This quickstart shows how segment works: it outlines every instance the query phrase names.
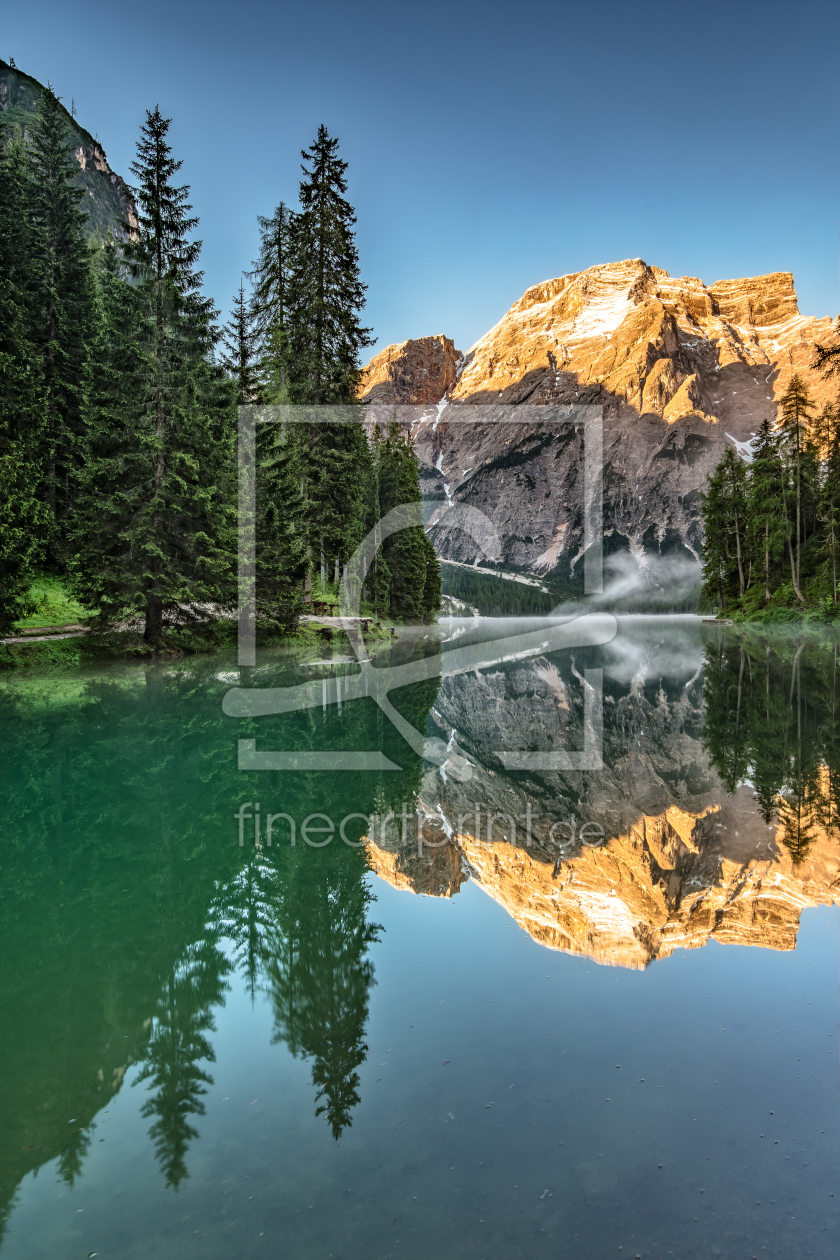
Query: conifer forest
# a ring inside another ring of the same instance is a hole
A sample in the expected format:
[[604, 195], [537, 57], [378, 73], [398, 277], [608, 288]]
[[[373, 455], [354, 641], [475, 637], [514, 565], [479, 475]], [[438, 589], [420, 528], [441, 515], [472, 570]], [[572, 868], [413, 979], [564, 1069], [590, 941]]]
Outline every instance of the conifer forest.
[[[837, 616], [840, 575], [840, 410], [834, 402], [817, 409], [800, 374], [794, 374], [781, 398], [773, 421], [765, 417], [745, 459], [730, 446], [709, 480], [703, 499], [704, 534], [703, 592], [713, 608], [759, 620], [775, 620], [798, 616], [805, 608], [832, 617]], [[816, 365], [829, 380], [838, 373], [840, 348], [816, 345]]]
[[[295, 628], [307, 600], [337, 600], [346, 562], [375, 523], [394, 505], [420, 500], [417, 458], [398, 425], [368, 434], [356, 396], [361, 351], [374, 342], [362, 319], [365, 297], [347, 188], [347, 165], [324, 125], [304, 152], [298, 207], [282, 204], [259, 220], [260, 254], [246, 270], [226, 323], [203, 290], [198, 222], [169, 139], [170, 122], [156, 107], [146, 113], [131, 166], [133, 210], [112, 232], [91, 234], [65, 110], [51, 89], [45, 89], [31, 133], [7, 125], [0, 138], [0, 631], [7, 633], [32, 610], [32, 585], [42, 574], [59, 579], [97, 627], [137, 624], [149, 649], [161, 650], [169, 630], [235, 614], [237, 594], [236, 440], [238, 407], [343, 407], [335, 423], [289, 424], [262, 410], [257, 427], [257, 499], [256, 558], [259, 624], [280, 635]], [[440, 577], [433, 549], [419, 525], [387, 541], [362, 593], [375, 615], [416, 622], [432, 619], [440, 604]]]

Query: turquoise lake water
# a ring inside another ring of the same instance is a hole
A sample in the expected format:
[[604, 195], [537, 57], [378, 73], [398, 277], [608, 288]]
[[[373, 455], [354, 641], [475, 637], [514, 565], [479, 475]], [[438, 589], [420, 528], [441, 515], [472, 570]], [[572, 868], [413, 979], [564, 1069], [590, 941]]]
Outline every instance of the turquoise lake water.
[[[736, 637], [688, 618], [623, 618], [602, 643], [570, 645], [549, 622], [452, 621], [408, 635], [372, 667], [395, 670], [390, 702], [419, 735], [412, 748], [346, 656], [303, 665], [277, 655], [241, 672], [231, 657], [0, 678], [2, 983], [0, 987], [0, 1260], [90, 1257], [505, 1258], [836, 1256], [839, 1241], [838, 952], [840, 707], [835, 710], [836, 645], [827, 639]], [[240, 740], [262, 753], [380, 752], [395, 769], [239, 770]], [[228, 716], [228, 693], [307, 685], [297, 711]], [[589, 769], [550, 761], [569, 751], [591, 758]], [[492, 644], [532, 634], [521, 654]]]

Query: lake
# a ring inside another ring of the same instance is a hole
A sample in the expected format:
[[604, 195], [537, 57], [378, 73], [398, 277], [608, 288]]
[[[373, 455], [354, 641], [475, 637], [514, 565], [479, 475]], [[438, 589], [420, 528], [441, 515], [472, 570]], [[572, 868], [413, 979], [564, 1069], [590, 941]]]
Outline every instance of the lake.
[[534, 1260], [544, 1257], [830, 1257], [839, 1246], [838, 895], [840, 884], [840, 719], [836, 640], [826, 635], [729, 631], [691, 617], [613, 619], [603, 614], [577, 622], [465, 619], [411, 632], [364, 664], [329, 644], [315, 663], [264, 652], [250, 669], [224, 657], [0, 676], [2, 731], [0, 1258], [246, 1257]]

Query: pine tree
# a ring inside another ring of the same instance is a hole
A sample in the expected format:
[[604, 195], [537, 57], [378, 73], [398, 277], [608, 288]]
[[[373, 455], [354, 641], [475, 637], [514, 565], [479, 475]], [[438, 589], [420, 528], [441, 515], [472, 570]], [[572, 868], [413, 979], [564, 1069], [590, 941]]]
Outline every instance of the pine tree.
[[731, 518], [731, 529], [734, 543], [738, 577], [738, 590], [739, 596], [742, 600], [746, 591], [745, 566], [746, 520], [747, 516], [746, 505], [746, 470], [744, 461], [729, 447], [723, 457], [722, 466], [727, 485]]
[[21, 141], [9, 141], [0, 128], [0, 632], [9, 633], [16, 620], [30, 611], [26, 595], [43, 554], [46, 511], [37, 498], [41, 472], [37, 455], [43, 448], [45, 416], [40, 357], [31, 337], [32, 317], [31, 266], [32, 256], [31, 225], [27, 210], [27, 157]]
[[260, 344], [258, 370], [262, 395], [268, 403], [277, 404], [286, 400], [285, 382], [287, 346], [286, 315], [289, 274], [294, 228], [294, 216], [281, 201], [271, 217], [258, 216], [260, 235], [260, 251], [249, 277], [253, 283], [251, 310]]
[[743, 598], [747, 586], [745, 569], [747, 532], [747, 481], [745, 465], [730, 446], [708, 481], [707, 490], [702, 498], [705, 536], [703, 574], [703, 590], [707, 597], [719, 600], [721, 608], [732, 599]]
[[[317, 406], [354, 404], [360, 368], [359, 351], [372, 343], [369, 330], [361, 325], [359, 316], [365, 301], [353, 228], [357, 218], [345, 197], [347, 164], [337, 156], [338, 143], [321, 125], [315, 143], [302, 154], [305, 162], [299, 196], [301, 209], [291, 222], [291, 255], [284, 317], [287, 373], [285, 382], [288, 401]], [[370, 475], [370, 456], [360, 416], [348, 411], [345, 423], [314, 423], [309, 426], [309, 453], [306, 470], [306, 493], [310, 506], [310, 545], [313, 561], [330, 572], [334, 564], [341, 569], [362, 539], [366, 482]]]
[[256, 593], [258, 617], [287, 630], [295, 630], [302, 607], [304, 582], [309, 571], [309, 551], [307, 525], [307, 505], [302, 492], [304, 480], [302, 472], [308, 454], [304, 427], [297, 424], [282, 425], [270, 421], [257, 424], [256, 435], [257, 462], [256, 475]]
[[139, 226], [124, 248], [133, 283], [127, 285], [113, 249], [103, 279], [101, 321], [95, 349], [88, 423], [88, 454], [76, 536], [80, 554], [73, 581], [80, 598], [107, 620], [123, 613], [143, 617], [145, 641], [158, 651], [164, 643], [164, 621], [203, 620], [209, 605], [224, 606], [233, 599], [234, 516], [231, 489], [233, 462], [233, 391], [222, 370], [209, 361], [215, 338], [212, 303], [200, 295], [201, 273], [195, 270], [201, 243], [187, 239], [197, 220], [188, 216], [188, 188], [171, 184], [182, 163], [173, 160], [167, 138], [169, 123], [157, 109], [147, 113], [132, 170], [139, 182], [135, 192]]
[[789, 537], [789, 525], [783, 497], [784, 470], [778, 452], [778, 438], [766, 418], [762, 423], [753, 447], [753, 458], [749, 474], [748, 519], [752, 546], [760, 558], [764, 584], [765, 605], [771, 600], [771, 567], [779, 558]]
[[819, 500], [820, 517], [825, 527], [825, 535], [822, 548], [826, 569], [831, 575], [833, 604], [838, 604], [838, 570], [840, 566], [840, 418], [835, 406], [828, 403], [818, 419], [816, 427], [821, 449], [824, 454]]
[[[390, 577], [389, 602], [392, 614], [406, 621], [419, 623], [432, 614], [440, 607], [440, 579], [436, 557], [421, 524], [403, 529], [385, 541], [383, 550]], [[404, 434], [397, 422], [393, 420], [386, 438], [376, 446], [377, 474], [380, 513], [383, 517], [396, 507], [421, 501], [417, 458], [408, 435]]]
[[728, 515], [728, 498], [726, 482], [721, 466], [719, 464], [708, 479], [706, 491], [701, 496], [704, 529], [703, 572], [702, 592], [709, 600], [718, 603], [721, 610], [725, 606], [729, 581], [729, 557], [727, 545]]
[[362, 327], [359, 316], [365, 304], [365, 286], [360, 279], [358, 254], [353, 228], [357, 220], [352, 207], [345, 199], [347, 163], [337, 156], [338, 143], [322, 124], [313, 145], [301, 154], [305, 163], [299, 193], [301, 209], [293, 220], [292, 257], [287, 294], [286, 319], [289, 350], [289, 397], [292, 402], [320, 405], [354, 403], [360, 368], [359, 351], [373, 343], [369, 328]]
[[67, 563], [66, 540], [81, 459], [83, 393], [94, 312], [94, 293], [86, 231], [88, 218], [81, 208], [83, 190], [75, 185], [78, 168], [71, 151], [72, 137], [63, 111], [52, 90], [43, 91], [31, 140], [30, 212], [33, 231], [33, 274], [38, 316], [34, 332], [42, 360], [46, 410], [46, 433], [43, 453], [44, 481], [41, 494], [48, 506], [54, 528], [48, 549], [50, 562], [61, 569]]
[[258, 335], [249, 303], [245, 301], [244, 287], [241, 282], [239, 292], [233, 298], [231, 320], [223, 327], [221, 339], [224, 349], [220, 357], [220, 363], [236, 384], [236, 400], [238, 405], [250, 405], [259, 401], [259, 390], [257, 374], [257, 349]]
[[803, 456], [808, 435], [808, 427], [814, 407], [803, 379], [797, 373], [792, 376], [785, 392], [780, 400], [777, 427], [782, 436], [782, 444], [788, 450], [792, 463], [796, 496], [795, 535], [796, 545], [794, 587], [801, 603], [800, 585], [801, 573], [802, 477]]

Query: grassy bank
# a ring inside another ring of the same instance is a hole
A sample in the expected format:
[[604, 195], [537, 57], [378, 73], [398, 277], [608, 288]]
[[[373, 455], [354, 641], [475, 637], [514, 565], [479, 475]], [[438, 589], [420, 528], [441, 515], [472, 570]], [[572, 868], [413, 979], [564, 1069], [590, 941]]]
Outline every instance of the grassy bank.
[[[0, 643], [0, 670], [40, 667], [79, 668], [109, 661], [153, 659], [154, 653], [136, 630], [121, 630], [102, 633], [91, 632], [66, 638], [57, 637], [17, 643]], [[59, 579], [51, 576], [38, 578], [29, 592], [36, 608], [31, 615], [15, 624], [15, 634], [25, 631], [84, 625], [90, 616], [68, 593]], [[349, 649], [349, 640], [340, 626], [303, 622], [293, 634], [257, 632], [257, 647], [288, 654], [302, 660], [320, 657], [329, 643], [342, 650]], [[197, 654], [231, 651], [237, 644], [237, 623], [229, 618], [209, 621], [197, 627], [172, 627], [167, 632], [165, 657], [172, 659]], [[383, 620], [380, 625], [373, 624], [364, 638], [370, 646], [383, 646], [392, 639], [392, 623]], [[362, 615], [371, 615], [365, 608]]]
[[815, 574], [809, 577], [804, 576], [800, 585], [803, 598], [801, 605], [797, 602], [791, 581], [781, 583], [771, 595], [770, 602], [765, 601], [764, 587], [753, 586], [748, 589], [743, 599], [725, 603], [722, 609], [718, 607], [714, 608], [711, 614], [738, 622], [761, 624], [786, 624], [807, 621], [830, 623], [840, 621], [840, 605], [835, 603], [832, 582], [823, 574]]

